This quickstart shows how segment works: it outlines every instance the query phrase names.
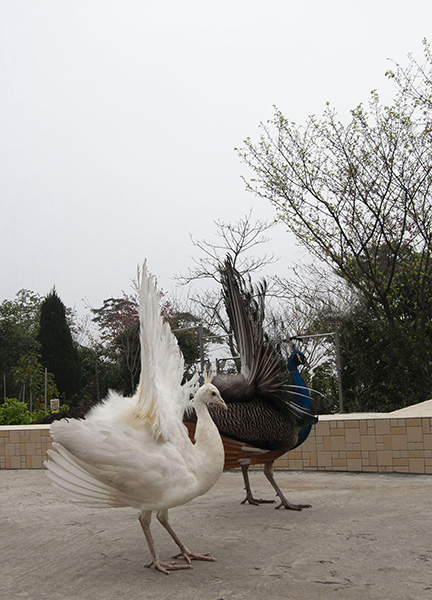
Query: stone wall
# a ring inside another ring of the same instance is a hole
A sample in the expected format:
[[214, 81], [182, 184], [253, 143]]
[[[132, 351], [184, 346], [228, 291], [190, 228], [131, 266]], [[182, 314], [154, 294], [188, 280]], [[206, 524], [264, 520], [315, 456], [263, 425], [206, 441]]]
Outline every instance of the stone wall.
[[39, 469], [43, 468], [43, 462], [46, 458], [46, 450], [51, 444], [51, 440], [49, 432], [49, 426], [45, 425], [23, 425], [21, 426], [0, 426], [0, 469]]
[[370, 417], [340, 418], [335, 415], [320, 417], [320, 421], [313, 428], [307, 440], [299, 447], [281, 457], [275, 466], [292, 470], [349, 471], [366, 472], [392, 472], [432, 474], [432, 417], [397, 418], [386, 415]]
[[[393, 417], [386, 414], [371, 416], [329, 415], [320, 417], [319, 423], [313, 427], [310, 436], [299, 448], [286, 454], [276, 461], [276, 468], [297, 470], [421, 473], [432, 474], [432, 417]], [[47, 449], [51, 443], [48, 425], [28, 425], [26, 426], [0, 426], [0, 469], [39, 469], [43, 467]]]

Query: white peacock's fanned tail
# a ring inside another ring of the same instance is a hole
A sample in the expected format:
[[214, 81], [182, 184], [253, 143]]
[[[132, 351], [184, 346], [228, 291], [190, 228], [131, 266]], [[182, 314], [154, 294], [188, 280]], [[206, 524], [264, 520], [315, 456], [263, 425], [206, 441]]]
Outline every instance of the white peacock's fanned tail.
[[138, 397], [137, 416], [146, 420], [151, 424], [153, 435], [157, 438], [169, 439], [171, 433], [175, 430], [174, 423], [181, 424], [183, 414], [189, 399], [189, 386], [181, 386], [184, 370], [184, 361], [176, 339], [172, 332], [168, 323], [163, 320], [160, 308], [160, 300], [155, 277], [148, 273], [146, 263], [143, 263], [142, 270], [138, 269], [139, 301], [140, 332], [141, 346], [141, 372], [138, 390]]
[[53, 442], [53, 449], [46, 451], [51, 460], [46, 463], [47, 473], [54, 486], [68, 494], [78, 503], [91, 507], [120, 507], [130, 505], [129, 499], [118, 490], [96, 478], [89, 473], [89, 465], [84, 463], [72, 454], [57, 442]]

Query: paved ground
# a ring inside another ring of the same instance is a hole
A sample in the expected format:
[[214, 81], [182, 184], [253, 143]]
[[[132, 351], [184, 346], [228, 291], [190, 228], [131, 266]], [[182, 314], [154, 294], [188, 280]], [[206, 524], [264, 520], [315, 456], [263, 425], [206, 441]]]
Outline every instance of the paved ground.
[[[43, 471], [1, 471], [0, 476], [0, 597], [5, 599], [58, 600], [221, 600], [311, 600], [358, 599], [415, 600], [432, 599], [432, 476], [331, 473], [278, 472], [277, 479], [291, 501], [312, 503], [313, 507], [299, 513], [274, 509], [271, 505], [243, 506], [239, 502], [243, 496], [241, 474], [225, 472], [209, 494], [171, 512], [171, 523], [191, 550], [211, 552], [219, 560], [215, 563], [195, 562], [193, 570], [172, 572], [169, 576], [142, 567], [150, 555], [133, 509], [87, 509], [74, 505], [51, 486]], [[168, 558], [175, 550], [172, 541], [155, 521], [153, 531], [161, 558]], [[251, 480], [257, 496], [271, 497], [272, 492], [261, 472], [252, 472]]]

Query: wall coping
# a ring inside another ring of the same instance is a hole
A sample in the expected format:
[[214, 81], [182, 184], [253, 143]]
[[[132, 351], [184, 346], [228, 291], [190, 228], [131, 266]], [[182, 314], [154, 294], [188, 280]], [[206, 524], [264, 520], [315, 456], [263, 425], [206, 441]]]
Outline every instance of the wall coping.
[[48, 424], [23, 424], [21, 425], [0, 425], [0, 431], [11, 430], [17, 429], [24, 430], [49, 429], [50, 425]]
[[[421, 413], [417, 414], [405, 414], [411, 406], [406, 409], [403, 409], [389, 413], [339, 413], [319, 415], [319, 421], [334, 421], [357, 420], [384, 419], [409, 419], [432, 418], [432, 411], [428, 414]], [[49, 429], [50, 424], [24, 424], [22, 425], [0, 425], [0, 431], [19, 429], [24, 430]]]
[[[407, 411], [391, 413], [366, 413], [322, 415], [306, 441], [299, 447], [285, 454], [276, 461], [275, 467], [293, 470], [314, 470], [415, 473], [432, 475], [432, 416], [425, 416], [423, 409], [421, 414], [407, 414]], [[23, 425], [0, 426], [0, 469], [43, 469], [47, 451], [51, 446], [50, 424], [27, 424]]]
[[319, 415], [319, 421], [332, 421], [359, 420], [382, 419], [409, 419], [432, 418], [432, 414], [409, 414], [409, 415], [396, 411], [393, 413], [339, 413], [323, 415]]

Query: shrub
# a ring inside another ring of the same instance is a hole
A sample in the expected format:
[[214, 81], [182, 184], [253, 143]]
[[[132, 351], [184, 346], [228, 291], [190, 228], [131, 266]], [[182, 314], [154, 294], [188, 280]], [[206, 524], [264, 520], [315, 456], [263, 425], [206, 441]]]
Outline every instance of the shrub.
[[[14, 399], [6, 399], [4, 404], [0, 404], [0, 425], [17, 425], [30, 424], [52, 413], [41, 410], [34, 411], [31, 415], [26, 403], [13, 398]], [[69, 406], [65, 404], [62, 404], [58, 412], [69, 410]]]
[[30, 422], [30, 414], [26, 403], [20, 401], [16, 399], [6, 399], [4, 404], [0, 405], [0, 425], [17, 425], [26, 424]]

